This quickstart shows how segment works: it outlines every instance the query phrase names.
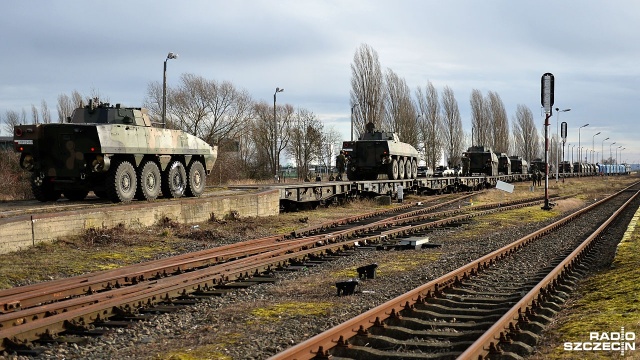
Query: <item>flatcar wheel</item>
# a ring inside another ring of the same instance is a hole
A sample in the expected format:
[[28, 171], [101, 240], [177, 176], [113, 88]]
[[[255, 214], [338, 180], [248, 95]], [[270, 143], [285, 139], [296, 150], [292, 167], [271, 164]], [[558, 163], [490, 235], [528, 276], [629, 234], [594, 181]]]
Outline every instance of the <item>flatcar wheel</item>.
[[136, 172], [132, 164], [128, 161], [122, 161], [113, 165], [109, 174], [106, 179], [106, 183], [108, 198], [113, 202], [128, 202], [134, 199], [137, 186], [137, 179]]
[[183, 196], [185, 192], [187, 183], [186, 172], [183, 164], [179, 161], [173, 161], [166, 168], [162, 175], [162, 181], [161, 188], [163, 196], [167, 198], [178, 198]]
[[404, 179], [405, 177], [405, 163], [403, 159], [402, 159], [398, 161], [398, 179]]
[[138, 178], [139, 182], [135, 197], [139, 200], [154, 200], [160, 195], [161, 175], [158, 165], [152, 161], [146, 161], [139, 170]]
[[389, 165], [388, 172], [388, 176], [390, 180], [397, 180], [398, 178], [398, 163], [396, 159], [393, 159]]
[[411, 178], [413, 179], [417, 179], [417, 173], [418, 171], [416, 158], [411, 161], [412, 167]]
[[196, 160], [191, 163], [189, 167], [188, 174], [188, 180], [186, 192], [186, 196], [195, 197], [199, 197], [204, 192], [206, 183], [206, 175], [204, 167], [201, 162]]

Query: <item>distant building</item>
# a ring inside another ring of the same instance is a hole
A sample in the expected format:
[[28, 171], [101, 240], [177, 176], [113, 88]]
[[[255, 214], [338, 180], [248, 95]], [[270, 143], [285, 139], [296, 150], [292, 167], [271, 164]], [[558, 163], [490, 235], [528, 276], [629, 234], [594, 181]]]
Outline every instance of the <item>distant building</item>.
[[8, 136], [0, 136], [0, 150], [13, 150], [13, 138]]

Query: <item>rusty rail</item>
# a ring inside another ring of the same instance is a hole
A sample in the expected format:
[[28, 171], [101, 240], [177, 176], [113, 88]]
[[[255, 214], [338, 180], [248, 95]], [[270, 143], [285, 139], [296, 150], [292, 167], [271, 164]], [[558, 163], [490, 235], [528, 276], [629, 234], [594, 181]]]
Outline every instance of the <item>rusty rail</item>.
[[[299, 360], [316, 358], [326, 358], [330, 355], [328, 350], [336, 346], [348, 346], [348, 339], [360, 333], [366, 333], [368, 328], [380, 324], [389, 317], [397, 316], [401, 311], [412, 309], [414, 305], [439, 294], [445, 289], [456, 283], [475, 275], [495, 262], [518, 250], [527, 244], [575, 219], [584, 213], [619, 195], [628, 189], [628, 187], [614, 194], [576, 212], [518, 240], [500, 249], [494, 251], [476, 260], [425, 284], [409, 292], [399, 296], [343, 323], [279, 353], [268, 359], [273, 360], [295, 359]], [[505, 327], [496, 325], [495, 328], [502, 332]], [[485, 335], [493, 342], [495, 335]], [[477, 345], [482, 347], [484, 352], [484, 345]], [[474, 357], [463, 357], [469, 359]]]

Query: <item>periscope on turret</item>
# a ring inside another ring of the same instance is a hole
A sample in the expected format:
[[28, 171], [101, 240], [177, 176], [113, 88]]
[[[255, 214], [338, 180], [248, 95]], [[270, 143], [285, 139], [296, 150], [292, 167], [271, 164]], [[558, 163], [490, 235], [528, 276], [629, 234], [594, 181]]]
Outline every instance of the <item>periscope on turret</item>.
[[20, 155], [20, 166], [31, 173], [31, 187], [35, 198], [40, 201], [54, 201], [63, 196], [70, 200], [83, 200], [91, 190], [99, 197], [109, 199], [114, 202], [127, 202], [133, 200], [153, 200], [160, 196], [167, 198], [176, 198], [184, 196], [200, 196], [204, 191], [206, 184], [206, 176], [210, 174], [217, 157], [217, 146], [210, 145], [203, 140], [182, 131], [153, 126], [146, 108], [127, 108], [91, 100], [88, 105], [75, 110], [65, 123], [18, 125], [14, 127], [14, 148]]

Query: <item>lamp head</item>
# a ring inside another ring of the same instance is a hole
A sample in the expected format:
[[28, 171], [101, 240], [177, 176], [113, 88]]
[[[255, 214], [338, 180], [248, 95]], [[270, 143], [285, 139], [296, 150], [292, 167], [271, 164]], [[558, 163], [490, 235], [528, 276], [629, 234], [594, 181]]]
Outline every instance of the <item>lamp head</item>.
[[275, 91], [277, 92], [275, 93], [279, 92], [283, 92], [284, 90], [284, 88], [281, 88], [277, 87]]
[[167, 59], [176, 59], [178, 58], [178, 54], [172, 53], [174, 52], [169, 52], [167, 56]]

